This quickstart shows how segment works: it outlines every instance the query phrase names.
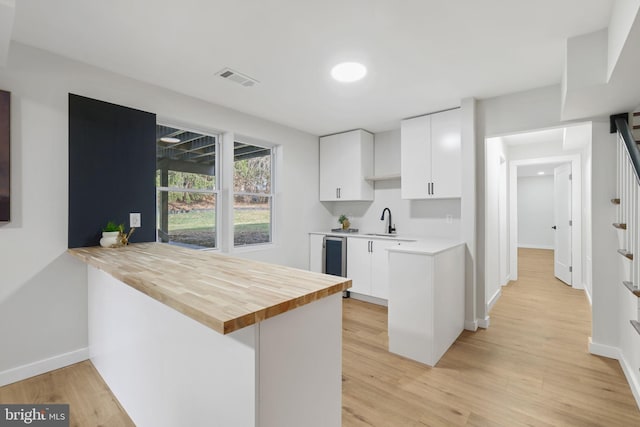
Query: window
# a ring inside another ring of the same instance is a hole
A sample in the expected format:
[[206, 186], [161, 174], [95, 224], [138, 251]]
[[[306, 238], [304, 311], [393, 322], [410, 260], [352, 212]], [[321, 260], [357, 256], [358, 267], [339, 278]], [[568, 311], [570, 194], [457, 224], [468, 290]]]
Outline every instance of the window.
[[273, 195], [273, 149], [239, 142], [235, 142], [234, 149], [234, 246], [239, 247], [248, 245], [268, 243], [272, 243]]
[[156, 177], [157, 199], [157, 223], [158, 241], [198, 248], [218, 248], [217, 226], [218, 210], [218, 194], [219, 186], [217, 181], [218, 137], [213, 135], [207, 135], [161, 125], [157, 125], [156, 148], [157, 166]]

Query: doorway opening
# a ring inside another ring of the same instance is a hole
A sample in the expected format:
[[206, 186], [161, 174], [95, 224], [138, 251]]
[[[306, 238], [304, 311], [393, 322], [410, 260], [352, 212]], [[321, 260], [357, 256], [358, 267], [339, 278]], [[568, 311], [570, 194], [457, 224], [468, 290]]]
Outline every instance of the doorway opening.
[[590, 258], [591, 123], [580, 123], [565, 127], [547, 129], [487, 138], [485, 156], [485, 306], [487, 314], [501, 295], [502, 287], [518, 279], [518, 251], [519, 247], [554, 251], [554, 275], [573, 288], [581, 289], [585, 287], [584, 279], [591, 278], [587, 271]]

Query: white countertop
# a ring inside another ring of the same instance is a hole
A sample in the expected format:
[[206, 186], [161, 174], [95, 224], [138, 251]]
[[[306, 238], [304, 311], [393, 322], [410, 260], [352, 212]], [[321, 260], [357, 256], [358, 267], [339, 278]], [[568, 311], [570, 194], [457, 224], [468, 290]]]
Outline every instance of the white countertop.
[[464, 242], [459, 240], [436, 237], [420, 237], [405, 235], [388, 235], [360, 232], [356, 233], [336, 232], [310, 232], [309, 234], [357, 238], [388, 240], [398, 241], [403, 243], [388, 249], [388, 251], [430, 255], [434, 255], [439, 253], [464, 244]]
[[386, 249], [391, 252], [408, 253], [430, 255], [434, 255], [456, 247], [464, 244], [464, 242], [455, 239], [435, 238], [423, 238], [413, 242], [409, 242], [405, 244], [391, 247], [391, 248]]
[[399, 241], [414, 242], [420, 239], [419, 238], [405, 235], [374, 233], [356, 232], [358, 233], [350, 232], [311, 232], [308, 234], [313, 234], [344, 237], [374, 239], [389, 240]]

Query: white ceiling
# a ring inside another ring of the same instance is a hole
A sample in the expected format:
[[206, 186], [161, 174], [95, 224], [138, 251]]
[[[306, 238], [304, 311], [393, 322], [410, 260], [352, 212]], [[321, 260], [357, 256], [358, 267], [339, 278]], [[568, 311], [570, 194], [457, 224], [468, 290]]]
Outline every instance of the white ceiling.
[[[568, 162], [558, 162], [556, 163], [552, 163], [535, 165], [521, 165], [517, 167], [517, 174], [518, 178], [525, 177], [530, 177], [549, 176], [553, 177], [554, 172], [554, 168]], [[543, 173], [542, 175], [538, 174], [541, 172]]]
[[[317, 1], [285, 0], [181, 0], [19, 0], [16, 4], [12, 39], [148, 82], [319, 135], [360, 127], [375, 132], [399, 127], [399, 119], [459, 105], [460, 98], [471, 97], [483, 98], [560, 83], [565, 39], [607, 27], [613, 0], [555, 0], [519, 1], [495, 0], [456, 1], [430, 0], [329, 0]], [[328, 72], [335, 63], [347, 60], [362, 61], [370, 70], [365, 80], [348, 86], [331, 80]], [[255, 88], [241, 87], [213, 75], [223, 67], [230, 67], [261, 81]]]

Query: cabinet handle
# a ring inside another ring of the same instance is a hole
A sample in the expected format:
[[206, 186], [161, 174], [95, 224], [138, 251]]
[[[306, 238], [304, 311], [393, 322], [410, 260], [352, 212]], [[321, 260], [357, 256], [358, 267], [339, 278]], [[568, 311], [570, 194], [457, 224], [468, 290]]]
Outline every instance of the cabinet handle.
[[373, 241], [369, 242], [371, 243], [371, 249], [370, 251], [372, 254], [373, 250]]
[[336, 190], [336, 198], [339, 198], [339, 192], [337, 187]]
[[435, 183], [432, 182], [431, 185], [431, 194], [434, 195], [435, 193]]

